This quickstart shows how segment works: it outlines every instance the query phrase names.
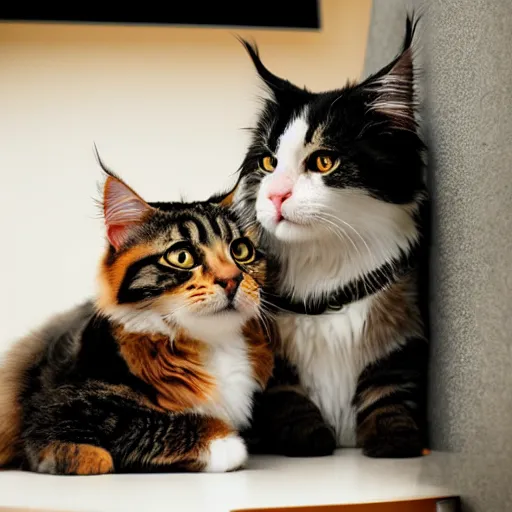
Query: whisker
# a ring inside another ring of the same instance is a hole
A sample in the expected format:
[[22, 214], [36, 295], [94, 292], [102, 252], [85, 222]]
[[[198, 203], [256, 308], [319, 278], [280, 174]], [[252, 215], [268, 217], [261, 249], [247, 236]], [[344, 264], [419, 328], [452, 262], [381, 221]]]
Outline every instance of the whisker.
[[[315, 218], [323, 221], [329, 224], [328, 228], [332, 233], [336, 235], [341, 239], [342, 239], [341, 233], [351, 242], [359, 258], [363, 258], [361, 252], [352, 239], [344, 229], [328, 219], [327, 217], [333, 218], [337, 220], [342, 220], [337, 217], [322, 211], [322, 214], [314, 214]], [[348, 223], [344, 222], [359, 236], [363, 242], [373, 263], [377, 265], [378, 263], [366, 242], [357, 230]], [[363, 284], [366, 294], [368, 294], [368, 284], [372, 285], [371, 281], [367, 283], [369, 277], [367, 273], [362, 270], [358, 273], [363, 276]], [[375, 280], [373, 283], [373, 288], [375, 288]], [[375, 279], [373, 275], [371, 279]]]
[[262, 312], [258, 312], [258, 317], [264, 330], [268, 340], [270, 341], [271, 339], [270, 327], [269, 326], [266, 319], [261, 313]]
[[258, 305], [252, 301], [245, 295], [240, 295], [239, 299], [243, 305], [251, 306], [251, 307], [255, 308], [257, 318], [259, 319], [267, 337], [270, 341], [271, 336], [269, 327], [267, 323], [267, 320], [263, 314], [264, 310], [264, 305], [262, 305], [260, 299], [260, 305]]
[[180, 310], [193, 304], [193, 302], [188, 300], [181, 306], [180, 306], [169, 312], [164, 315], [164, 318], [172, 317], [176, 312]]
[[[363, 258], [362, 257], [359, 250], [349, 235], [343, 230], [343, 234], [347, 239], [351, 241], [355, 248], [356, 252], [359, 256], [359, 258]], [[332, 233], [340, 238], [341, 238], [340, 234], [334, 230], [331, 226], [326, 226]], [[367, 292], [366, 282], [364, 280], [363, 283], [364, 288], [365, 286], [365, 291]], [[325, 221], [325, 218], [321, 220]], [[336, 227], [340, 229], [342, 228], [338, 227]]]
[[[328, 211], [323, 210], [320, 212], [312, 212], [312, 216], [324, 216], [334, 220], [342, 223], [354, 232], [359, 238], [364, 245], [370, 256], [375, 257], [369, 246], [366, 240], [356, 228], [348, 222], [342, 219], [338, 216], [333, 214]], [[310, 203], [311, 206], [318, 206], [324, 208], [323, 205], [316, 203]], [[337, 228], [341, 228], [341, 226], [336, 225]]]
[[288, 314], [291, 312], [274, 304], [266, 299], [262, 298], [260, 298], [260, 302], [261, 300], [262, 304], [267, 305], [272, 308], [275, 308], [283, 312]]
[[[359, 237], [363, 243], [369, 254], [375, 267], [371, 273], [361, 272], [363, 279], [363, 285], [366, 293], [368, 294], [368, 286], [370, 286], [371, 290], [375, 290], [379, 288], [379, 283], [377, 280], [378, 274], [386, 279], [390, 277], [389, 273], [386, 272], [380, 267], [379, 262], [374, 254], [369, 247], [366, 241], [358, 231], [349, 223], [331, 214], [324, 212], [320, 214], [313, 214], [319, 219], [324, 216], [324, 215], [342, 222], [354, 231]], [[360, 251], [356, 249], [360, 257], [361, 257]], [[327, 217], [321, 220], [327, 221]], [[340, 225], [335, 227], [341, 229]], [[347, 233], [343, 230], [345, 234]]]

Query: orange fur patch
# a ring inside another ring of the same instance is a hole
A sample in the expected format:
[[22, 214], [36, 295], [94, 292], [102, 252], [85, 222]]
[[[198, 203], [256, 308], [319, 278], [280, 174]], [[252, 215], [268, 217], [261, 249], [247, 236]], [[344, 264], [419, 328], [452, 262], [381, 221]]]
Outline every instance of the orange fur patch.
[[194, 272], [192, 277], [182, 285], [177, 286], [170, 290], [164, 292], [163, 297], [178, 296], [182, 296], [190, 304], [202, 302], [206, 299], [207, 296], [215, 293], [214, 286], [214, 279], [212, 275], [208, 273], [203, 273], [201, 268]]
[[211, 442], [213, 440], [222, 438], [226, 437], [234, 432], [232, 428], [226, 423], [222, 420], [217, 418], [209, 418], [204, 428], [204, 432], [203, 433], [204, 437], [203, 441]]
[[[215, 293], [216, 279], [231, 279], [241, 274], [240, 269], [231, 261], [226, 256], [220, 243], [213, 250], [203, 245], [202, 248], [206, 253], [207, 267], [206, 271], [202, 268], [197, 269], [192, 277], [182, 285], [176, 287], [171, 290], [164, 292], [163, 296], [177, 296], [182, 295], [190, 304], [202, 302], [207, 296]], [[259, 294], [260, 286], [253, 277], [244, 272], [240, 288], [259, 306]]]
[[263, 390], [266, 386], [272, 374], [274, 362], [273, 354], [270, 343], [265, 334], [261, 322], [255, 319], [246, 323], [243, 329], [243, 333], [248, 345], [248, 352], [252, 367], [254, 376]]
[[227, 195], [223, 198], [219, 204], [223, 207], [227, 208], [231, 206], [232, 205], [237, 186], [235, 186], [235, 188]]
[[117, 303], [116, 298], [120, 287], [126, 274], [127, 269], [138, 260], [156, 253], [155, 247], [150, 244], [142, 244], [129, 249], [124, 253], [117, 257], [113, 263], [109, 265], [107, 262], [109, 257], [108, 253], [105, 255], [101, 264], [98, 278], [100, 290], [97, 303], [100, 308], [105, 308]]
[[130, 333], [119, 327], [116, 332], [116, 337], [120, 348], [120, 352], [127, 363], [132, 373], [156, 389], [158, 393], [157, 403], [164, 409], [177, 412], [196, 407], [207, 401], [215, 391], [215, 379], [203, 368], [204, 353], [207, 349], [203, 343], [182, 334], [176, 335], [173, 341], [161, 334], [150, 334]]
[[218, 279], [231, 279], [240, 275], [241, 272], [237, 265], [228, 257], [226, 247], [224, 243], [219, 243], [212, 247], [202, 246], [205, 256], [206, 264], [214, 276]]
[[243, 279], [240, 285], [240, 289], [244, 291], [258, 306], [260, 301], [259, 291], [260, 287], [254, 278], [247, 274], [245, 274]]
[[108, 451], [102, 448], [93, 445], [58, 442], [53, 442], [40, 452], [40, 463], [46, 463], [50, 466], [55, 468], [54, 471], [60, 474], [81, 475], [94, 475], [110, 473], [114, 472], [114, 466], [112, 457]]

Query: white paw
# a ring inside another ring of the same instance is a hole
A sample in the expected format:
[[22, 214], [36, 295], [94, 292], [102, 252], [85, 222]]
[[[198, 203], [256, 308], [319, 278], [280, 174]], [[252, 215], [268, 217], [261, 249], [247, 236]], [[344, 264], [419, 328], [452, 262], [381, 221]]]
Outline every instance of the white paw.
[[232, 471], [241, 468], [247, 460], [248, 456], [247, 449], [245, 444], [241, 437], [233, 434], [227, 437], [213, 440], [209, 446], [206, 466], [204, 471], [209, 472], [223, 472]]

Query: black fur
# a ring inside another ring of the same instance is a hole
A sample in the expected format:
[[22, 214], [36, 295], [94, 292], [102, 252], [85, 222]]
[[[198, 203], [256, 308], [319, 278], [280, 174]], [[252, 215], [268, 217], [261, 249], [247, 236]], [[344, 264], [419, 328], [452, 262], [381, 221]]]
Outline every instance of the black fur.
[[[253, 134], [252, 140], [240, 169], [240, 179], [246, 177], [249, 185], [257, 185], [262, 175], [256, 172], [261, 156], [276, 149], [278, 139], [289, 122], [301, 112], [305, 105], [309, 107], [307, 121], [309, 129], [305, 139], [309, 141], [318, 127], [324, 125], [322, 138], [326, 145], [343, 158], [343, 173], [332, 173], [324, 178], [329, 186], [338, 188], [349, 187], [361, 188], [370, 192], [380, 199], [398, 204], [411, 202], [424, 187], [423, 176], [424, 163], [421, 155], [425, 148], [415, 129], [415, 122], [408, 128], [394, 129], [392, 120], [381, 113], [369, 111], [368, 107], [379, 95], [378, 81], [400, 62], [401, 55], [387, 66], [357, 85], [321, 93], [312, 93], [305, 88], [301, 89], [271, 73], [260, 60], [257, 48], [246, 41], [242, 41], [261, 77], [270, 90], [272, 97], [266, 100]], [[411, 45], [417, 21], [408, 20], [404, 42], [404, 52], [411, 51]], [[413, 82], [413, 67], [404, 71]], [[407, 100], [412, 106], [415, 102], [414, 92], [411, 88], [411, 97]]]
[[[154, 298], [190, 280], [192, 272], [168, 267], [160, 259], [168, 251], [187, 247], [208, 283], [228, 285], [217, 280], [229, 278], [208, 267], [202, 240], [212, 247], [220, 243], [228, 249], [232, 238], [239, 238], [242, 233], [233, 214], [215, 205], [204, 203], [166, 205], [150, 213], [121, 247], [110, 247], [101, 265], [102, 284], [97, 305], [88, 302], [57, 317], [32, 335], [18, 342], [21, 348], [33, 347], [30, 358], [18, 357], [16, 350], [7, 357], [16, 372], [16, 386], [5, 415], [8, 429], [0, 432], [0, 445], [6, 454], [9, 440], [16, 444], [15, 454], [9, 452], [6, 462], [21, 462], [28, 470], [58, 474], [98, 474], [112, 472], [191, 470], [196, 471], [208, 469], [210, 444], [215, 440], [235, 434], [235, 426], [216, 414], [213, 397], [217, 391], [205, 357], [208, 341], [196, 339], [178, 321], [170, 320], [166, 324], [155, 308], [153, 317], [161, 320], [166, 329], [160, 330], [145, 326], [144, 332], [130, 330], [123, 320], [113, 320], [111, 310], [116, 307], [131, 318], [150, 309]], [[260, 253], [231, 278], [235, 285], [226, 295], [228, 304], [232, 304], [234, 295], [249, 272], [263, 281], [265, 265]], [[258, 375], [258, 385], [264, 386], [272, 369], [272, 356], [266, 342], [255, 327], [254, 342], [265, 365]], [[137, 244], [153, 244], [152, 251], [159, 247], [165, 252], [138, 259], [132, 263], [117, 261]], [[210, 414], [199, 412], [199, 403], [212, 408]], [[207, 289], [191, 281], [188, 290]], [[109, 295], [120, 285], [114, 299]], [[192, 223], [197, 230], [190, 230], [186, 223]], [[182, 236], [172, 236], [176, 227]], [[12, 411], [20, 409], [21, 418]], [[122, 281], [116, 285], [112, 281], [117, 278]]]
[[[52, 441], [87, 444], [104, 448], [110, 452], [117, 472], [164, 471], [179, 469], [179, 465], [151, 464], [150, 459], [175, 450], [176, 455], [189, 453], [200, 437], [205, 419], [195, 415], [162, 413], [143, 406], [130, 396], [132, 391], [154, 402], [155, 390], [132, 374], [118, 351], [118, 346], [112, 334], [110, 321], [99, 315], [93, 315], [79, 340], [80, 349], [76, 356], [72, 356], [73, 351], [64, 337], [56, 340], [41, 361], [31, 369], [27, 387], [20, 399], [24, 405], [22, 437], [29, 460]], [[111, 385], [120, 385], [130, 393], [116, 392]], [[66, 473], [66, 468], [57, 467], [54, 471], [58, 473]], [[61, 363], [55, 366], [56, 359]]]
[[286, 361], [280, 357], [276, 357], [273, 376], [267, 385], [270, 392], [259, 393], [255, 398], [252, 426], [244, 435], [252, 453], [277, 453], [292, 457], [326, 456], [331, 455], [336, 447], [336, 441], [331, 428], [324, 422], [320, 410], [306, 397], [296, 392], [294, 388], [300, 385], [299, 376], [293, 367]]
[[[306, 122], [309, 128], [305, 140], [311, 141], [320, 126], [322, 146], [342, 162], [339, 170], [321, 177], [325, 184], [334, 189], [360, 189], [377, 200], [396, 205], [415, 204], [420, 212], [412, 214], [421, 234], [425, 220], [424, 215], [428, 204], [424, 177], [424, 153], [426, 148], [418, 133], [415, 115], [417, 104], [413, 83], [417, 70], [413, 67], [412, 43], [419, 18], [407, 20], [402, 51], [393, 61], [359, 84], [349, 84], [338, 90], [316, 93], [294, 85], [270, 72], [261, 61], [256, 46], [241, 40], [270, 94], [265, 100], [247, 152], [239, 171], [234, 209], [243, 223], [259, 226], [262, 247], [276, 247], [270, 235], [257, 222], [255, 204], [261, 180], [267, 175], [258, 165], [264, 155], [273, 155], [285, 127], [307, 107]], [[404, 333], [406, 342], [386, 357], [371, 364], [362, 372], [354, 401], [355, 406], [364, 391], [379, 389], [379, 382], [389, 385], [403, 381], [411, 385], [407, 391], [400, 390], [378, 400], [358, 415], [358, 427], [369, 417], [376, 418], [373, 426], [360, 442], [366, 455], [374, 457], [403, 457], [418, 456], [426, 446], [425, 396], [428, 355], [425, 337]], [[260, 449], [280, 452], [289, 455], [310, 454], [324, 455], [333, 451], [335, 446], [334, 438], [328, 427], [319, 420], [319, 412], [304, 394], [294, 393], [291, 387], [300, 384], [300, 377], [287, 370], [280, 374], [281, 366], [277, 365], [274, 380], [266, 396], [261, 397], [255, 412], [255, 426], [251, 436], [260, 442]], [[424, 232], [420, 239], [420, 246], [414, 244], [403, 258], [407, 262], [399, 279], [413, 280], [419, 269], [421, 303], [410, 297], [411, 314], [416, 315], [420, 307], [423, 318], [427, 321], [426, 273], [428, 262], [428, 233]], [[354, 287], [373, 293], [372, 285], [379, 281], [385, 285], [396, 262], [382, 262], [380, 266], [363, 277]], [[298, 313], [321, 313], [329, 297], [318, 308], [299, 297]], [[271, 270], [279, 281], [279, 251], [274, 248]], [[286, 309], [291, 309], [288, 296], [275, 303]], [[303, 435], [292, 434], [291, 425], [302, 429]], [[211, 199], [220, 202], [229, 194], [219, 194]], [[344, 302], [358, 299], [356, 292]], [[267, 290], [269, 296], [276, 295], [276, 290]], [[307, 415], [311, 421], [302, 423]]]
[[416, 267], [417, 247], [407, 253], [402, 252], [400, 257], [394, 259], [390, 262], [385, 263], [371, 272], [363, 279], [354, 280], [341, 288], [323, 296], [308, 300], [295, 300], [291, 297], [275, 295], [268, 291], [265, 295], [273, 306], [274, 312], [285, 311], [308, 315], [317, 315], [322, 314], [329, 310], [341, 310], [344, 306], [369, 296], [394, 283]]

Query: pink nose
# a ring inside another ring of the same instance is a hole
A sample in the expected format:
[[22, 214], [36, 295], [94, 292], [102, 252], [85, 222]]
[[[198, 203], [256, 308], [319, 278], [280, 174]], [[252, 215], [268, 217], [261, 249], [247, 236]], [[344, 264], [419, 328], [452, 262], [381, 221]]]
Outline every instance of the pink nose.
[[287, 191], [289, 192], [271, 194], [270, 193], [269, 198], [274, 205], [276, 210], [277, 218], [279, 222], [282, 218], [282, 212], [281, 214], [282, 205], [290, 196], [291, 198], [292, 193], [291, 191]]

